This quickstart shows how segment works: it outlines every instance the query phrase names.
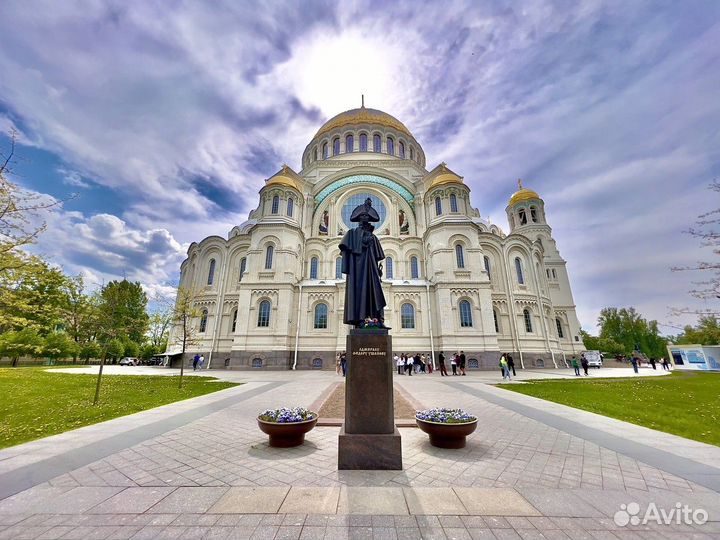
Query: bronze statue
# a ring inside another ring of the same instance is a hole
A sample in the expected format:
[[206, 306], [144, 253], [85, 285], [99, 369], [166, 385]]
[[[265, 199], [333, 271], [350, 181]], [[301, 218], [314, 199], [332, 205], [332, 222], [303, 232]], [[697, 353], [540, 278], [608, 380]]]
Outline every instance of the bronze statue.
[[349, 221], [360, 224], [345, 234], [339, 246], [342, 254], [342, 273], [347, 275], [345, 294], [344, 323], [360, 327], [365, 326], [367, 320], [372, 321], [372, 326], [387, 328], [384, 324], [384, 309], [386, 302], [381, 286], [382, 268], [380, 261], [384, 260], [385, 256], [379, 240], [373, 233], [374, 227], [371, 222], [379, 222], [379, 215], [372, 205], [371, 199], [367, 198], [364, 204], [360, 205], [353, 210]]

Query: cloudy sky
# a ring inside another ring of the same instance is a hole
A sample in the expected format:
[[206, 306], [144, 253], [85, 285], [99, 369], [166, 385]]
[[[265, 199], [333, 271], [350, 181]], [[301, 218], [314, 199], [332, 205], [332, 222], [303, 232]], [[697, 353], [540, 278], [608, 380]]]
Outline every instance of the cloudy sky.
[[362, 92], [368, 106], [387, 111], [405, 123], [424, 147], [430, 169], [443, 160], [466, 179], [480, 213], [507, 228], [504, 209], [518, 177], [544, 197], [549, 221], [568, 265], [581, 324], [592, 331], [602, 306], [632, 306], [668, 325], [683, 321], [669, 316], [669, 307], [693, 305], [686, 292], [698, 276], [671, 272], [669, 267], [690, 264], [704, 257], [697, 241], [683, 233], [700, 213], [720, 206], [707, 186], [720, 172], [720, 1], [457, 2], [183, 2], [179, 1], [55, 2], [8, 0], [0, 2], [0, 145], [6, 148], [10, 128], [21, 133], [15, 180], [27, 188], [59, 198], [77, 195], [49, 218], [49, 229], [36, 248], [72, 273], [83, 273], [91, 284], [122, 276], [142, 281], [151, 292], [171, 292], [188, 244], [211, 234], [225, 235], [254, 208], [262, 182], [285, 163], [298, 170], [302, 151], [322, 122], [339, 112], [359, 106]]

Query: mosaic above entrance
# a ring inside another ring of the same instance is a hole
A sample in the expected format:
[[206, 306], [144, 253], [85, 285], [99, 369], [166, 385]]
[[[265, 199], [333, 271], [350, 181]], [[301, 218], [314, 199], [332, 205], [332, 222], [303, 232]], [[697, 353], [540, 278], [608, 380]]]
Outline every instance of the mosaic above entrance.
[[392, 190], [404, 198], [409, 204], [413, 205], [414, 200], [414, 196], [411, 192], [401, 185], [394, 181], [386, 178], [374, 175], [353, 175], [339, 179], [322, 189], [315, 197], [315, 204], [319, 204], [332, 193], [347, 186], [357, 184], [372, 184], [384, 186]]

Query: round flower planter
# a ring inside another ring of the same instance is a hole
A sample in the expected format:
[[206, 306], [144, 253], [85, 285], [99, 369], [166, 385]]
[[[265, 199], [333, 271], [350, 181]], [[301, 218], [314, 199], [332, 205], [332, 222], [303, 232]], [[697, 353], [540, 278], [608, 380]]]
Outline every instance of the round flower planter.
[[416, 418], [417, 425], [421, 430], [429, 435], [430, 444], [438, 448], [458, 449], [466, 447], [466, 437], [474, 432], [477, 426], [477, 418], [471, 422], [455, 423], [444, 423], [427, 421]]
[[269, 436], [269, 445], [272, 447], [283, 448], [299, 446], [303, 444], [306, 433], [314, 428], [318, 420], [318, 416], [316, 413], [313, 418], [300, 422], [291, 422], [281, 423], [264, 421], [259, 418], [257, 419], [259, 428]]

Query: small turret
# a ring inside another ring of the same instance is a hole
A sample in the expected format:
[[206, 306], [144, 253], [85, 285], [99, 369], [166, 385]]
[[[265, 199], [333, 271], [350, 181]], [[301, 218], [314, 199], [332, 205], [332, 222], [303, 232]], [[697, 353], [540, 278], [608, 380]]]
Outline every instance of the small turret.
[[547, 225], [544, 208], [544, 202], [538, 194], [534, 191], [523, 187], [521, 179], [518, 179], [518, 190], [510, 198], [506, 211], [511, 233], [517, 229], [528, 226]]

